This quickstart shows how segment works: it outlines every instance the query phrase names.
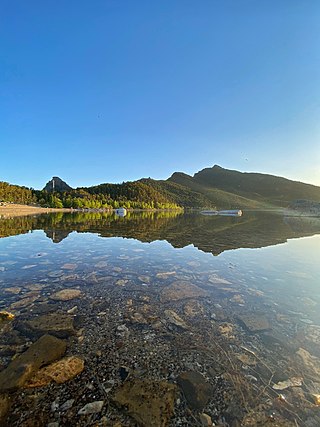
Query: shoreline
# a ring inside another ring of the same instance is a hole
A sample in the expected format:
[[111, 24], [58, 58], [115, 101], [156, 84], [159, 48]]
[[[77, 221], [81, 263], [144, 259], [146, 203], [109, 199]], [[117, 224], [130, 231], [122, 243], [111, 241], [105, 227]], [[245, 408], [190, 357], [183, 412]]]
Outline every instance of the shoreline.
[[70, 212], [73, 211], [69, 208], [46, 208], [37, 206], [33, 206], [20, 204], [8, 204], [4, 206], [0, 206], [0, 219], [23, 216], [48, 213], [55, 212]]
[[[37, 215], [49, 213], [67, 212], [71, 213], [80, 212], [108, 212], [110, 213], [115, 211], [117, 209], [86, 209], [64, 208], [49, 208], [19, 204], [8, 204], [4, 206], [0, 206], [0, 220], [2, 219], [32, 215]], [[184, 209], [126, 209], [130, 212], [135, 211], [148, 211], [152, 212], [161, 211], [181, 211]]]

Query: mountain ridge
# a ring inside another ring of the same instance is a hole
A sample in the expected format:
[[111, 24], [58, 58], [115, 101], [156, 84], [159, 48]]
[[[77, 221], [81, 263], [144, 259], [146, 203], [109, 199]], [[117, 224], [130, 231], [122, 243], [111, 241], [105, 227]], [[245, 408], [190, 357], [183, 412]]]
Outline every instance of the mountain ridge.
[[59, 207], [90, 208], [114, 208], [120, 205], [130, 208], [151, 208], [170, 209], [178, 207], [194, 208], [235, 209], [249, 208], [250, 209], [286, 207], [293, 201], [299, 199], [306, 199], [320, 202], [320, 187], [274, 175], [255, 172], [241, 172], [236, 170], [226, 169], [216, 164], [196, 172], [193, 176], [180, 172], [174, 172], [167, 180], [157, 180], [150, 178], [142, 178], [138, 180], [124, 182], [120, 184], [106, 183], [88, 187], [71, 188], [65, 181], [58, 177], [53, 177], [46, 185], [43, 190], [38, 191], [15, 186], [0, 182], [0, 199], [15, 201], [14, 194], [22, 194], [25, 199], [38, 201], [42, 206]]

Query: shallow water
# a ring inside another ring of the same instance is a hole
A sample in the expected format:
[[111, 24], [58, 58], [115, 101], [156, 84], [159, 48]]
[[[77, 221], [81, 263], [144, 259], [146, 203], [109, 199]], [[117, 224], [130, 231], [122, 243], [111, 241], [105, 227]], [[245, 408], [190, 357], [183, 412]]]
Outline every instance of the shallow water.
[[[118, 369], [125, 365], [132, 382], [136, 378], [179, 383], [179, 375], [186, 371], [199, 372], [212, 388], [206, 401], [197, 409], [185, 392], [175, 399], [175, 411], [167, 425], [195, 425], [200, 422], [199, 411], [207, 413], [217, 425], [287, 425], [320, 426], [319, 406], [316, 396], [320, 394], [320, 262], [320, 219], [284, 218], [281, 214], [266, 212], [244, 212], [243, 217], [212, 217], [174, 212], [144, 213], [130, 213], [126, 217], [97, 213], [55, 214], [0, 220], [0, 266], [0, 308], [16, 315], [1, 335], [0, 358], [4, 369], [16, 353], [21, 354], [40, 334], [28, 329], [30, 320], [54, 312], [65, 314], [71, 309], [75, 332], [62, 338], [69, 340], [67, 354], [81, 356], [85, 361], [85, 370], [75, 378], [60, 385], [52, 384], [45, 387], [13, 391], [15, 398], [11, 408], [11, 425], [26, 425], [36, 419], [40, 426], [56, 421], [62, 425], [136, 425], [123, 406], [114, 403], [114, 396], [124, 383]], [[97, 400], [104, 400], [103, 410], [86, 416], [77, 413], [85, 404]], [[51, 297], [63, 288], [81, 290], [80, 297], [63, 301]], [[178, 283], [197, 287], [198, 295], [181, 295], [174, 286]], [[299, 377], [299, 385], [284, 387], [282, 382]], [[72, 408], [61, 412], [61, 404], [73, 398]], [[168, 310], [178, 315], [178, 322], [171, 319]], [[57, 400], [57, 410], [52, 410], [52, 403]]]

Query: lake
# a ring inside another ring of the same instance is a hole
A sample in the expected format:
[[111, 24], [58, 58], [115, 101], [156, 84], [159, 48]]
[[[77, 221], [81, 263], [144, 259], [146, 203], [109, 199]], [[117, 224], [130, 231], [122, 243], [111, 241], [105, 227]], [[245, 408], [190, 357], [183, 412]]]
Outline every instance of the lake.
[[198, 213], [164, 212], [130, 212], [124, 217], [103, 213], [63, 213], [0, 219], [0, 311], [9, 312], [0, 318], [0, 415], [8, 412], [7, 425], [14, 426], [185, 426], [300, 426], [315, 427], [320, 425], [320, 218], [284, 217], [281, 213], [245, 211], [242, 217], [204, 216]]

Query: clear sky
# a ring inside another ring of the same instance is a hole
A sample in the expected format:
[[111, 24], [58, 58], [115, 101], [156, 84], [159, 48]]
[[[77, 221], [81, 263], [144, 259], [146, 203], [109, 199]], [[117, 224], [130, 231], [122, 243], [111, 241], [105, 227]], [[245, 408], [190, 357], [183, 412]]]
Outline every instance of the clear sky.
[[0, 0], [0, 180], [40, 188], [55, 174], [73, 186], [90, 185], [106, 182], [119, 182], [147, 177], [166, 179], [176, 170], [192, 174], [203, 168], [217, 164], [225, 168], [269, 173], [320, 185], [320, 0], [91, 0]]

